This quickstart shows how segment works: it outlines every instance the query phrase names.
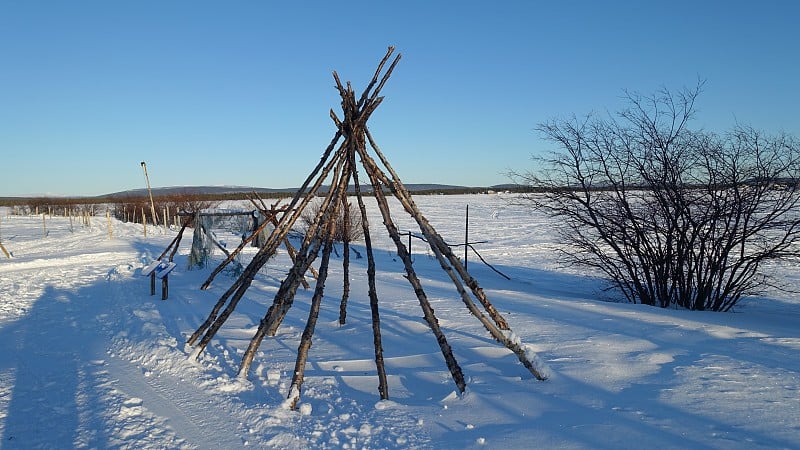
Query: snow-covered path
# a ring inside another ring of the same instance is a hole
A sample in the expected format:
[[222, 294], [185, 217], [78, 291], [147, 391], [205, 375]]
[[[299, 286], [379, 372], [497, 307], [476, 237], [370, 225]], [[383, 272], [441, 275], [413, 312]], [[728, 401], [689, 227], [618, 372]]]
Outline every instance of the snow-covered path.
[[[2, 423], [3, 444], [11, 448], [59, 448], [80, 447], [99, 448], [140, 447], [234, 448], [242, 445], [235, 432], [239, 424], [205, 412], [215, 401], [193, 386], [165, 374], [151, 378], [127, 355], [115, 354], [138, 317], [145, 316], [152, 304], [141, 304], [142, 296], [132, 290], [132, 271], [141, 265], [140, 244], [123, 239], [111, 240], [101, 227], [66, 233], [64, 218], [53, 218], [50, 231], [46, 238], [29, 236], [30, 240], [18, 239], [14, 259], [0, 266], [0, 282], [4, 293], [14, 292], [15, 297], [5, 299], [0, 338], [4, 363], [0, 364], [3, 379], [0, 398], [5, 419]], [[157, 324], [143, 321], [137, 336], [154, 336], [147, 328], [157, 329]], [[16, 229], [31, 229], [30, 223]]]
[[[549, 368], [551, 379], [538, 383], [504, 347], [494, 342], [457, 299], [452, 286], [418, 240], [413, 242], [415, 266], [468, 382], [467, 393], [459, 396], [387, 238], [376, 232], [383, 338], [391, 401], [378, 401], [363, 259], [353, 259], [351, 299], [346, 326], [337, 325], [341, 266], [333, 267], [308, 363], [299, 412], [284, 408], [298, 343], [308, 311], [309, 291], [299, 291], [296, 303], [276, 337], [263, 341], [247, 382], [235, 378], [239, 360], [289, 264], [283, 252], [259, 275], [235, 313], [198, 361], [190, 360], [184, 343], [233, 279], [223, 273], [207, 292], [197, 289], [211, 269], [186, 271], [187, 242], [177, 256], [178, 268], [170, 277], [170, 300], [149, 296], [149, 283], [138, 271], [167, 245], [176, 231], [151, 230], [146, 240], [139, 226], [114, 222], [111, 240], [104, 217], [87, 227], [48, 217], [46, 238], [40, 217], [7, 217], [2, 209], [2, 238], [14, 258], [0, 261], [0, 448], [641, 448], [644, 443], [655, 448], [800, 448], [800, 299], [776, 292], [771, 299], [749, 299], [733, 314], [676, 311], [598, 301], [599, 282], [582, 274], [556, 269], [546, 221], [495, 196], [420, 197], [416, 201], [435, 227], [452, 243], [463, 238], [463, 206], [469, 202], [473, 238], [487, 242], [477, 247], [510, 281], [471, 259], [470, 270], [522, 340], [532, 346]], [[800, 286], [796, 268], [786, 264], [772, 268], [790, 285]], [[398, 213], [399, 226], [411, 229]]]

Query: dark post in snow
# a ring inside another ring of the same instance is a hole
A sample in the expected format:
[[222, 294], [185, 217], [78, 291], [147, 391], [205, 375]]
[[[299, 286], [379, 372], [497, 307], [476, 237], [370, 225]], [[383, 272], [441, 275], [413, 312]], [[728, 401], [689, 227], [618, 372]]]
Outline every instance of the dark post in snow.
[[167, 300], [168, 296], [169, 289], [168, 286], [168, 275], [165, 275], [162, 279], [162, 300]]
[[466, 271], [468, 268], [468, 260], [469, 238], [469, 206], [467, 203], [466, 207], [465, 226], [465, 232], [464, 255], [464, 267]]

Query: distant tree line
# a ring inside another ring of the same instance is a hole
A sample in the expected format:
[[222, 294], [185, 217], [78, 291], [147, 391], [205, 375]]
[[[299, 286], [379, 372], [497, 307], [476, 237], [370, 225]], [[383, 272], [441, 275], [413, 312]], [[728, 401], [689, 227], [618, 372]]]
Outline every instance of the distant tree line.
[[[0, 197], [0, 206], [16, 207], [20, 214], [33, 214], [37, 212], [55, 211], [59, 209], [63, 211], [64, 207], [86, 208], [90, 205], [123, 205], [129, 203], [139, 203], [142, 199], [146, 200], [149, 209], [149, 198], [145, 195], [117, 194], [111, 194], [93, 197], [50, 197], [46, 196], [24, 197]], [[154, 201], [160, 203], [175, 204], [179, 205], [188, 201], [194, 203], [201, 202], [220, 203], [224, 201], [246, 201], [251, 191], [245, 192], [207, 193], [195, 193], [185, 192], [159, 195], [154, 192]], [[412, 191], [417, 195], [446, 195], [479, 194], [490, 192], [490, 189], [481, 187], [455, 187], [451, 188], [442, 188], [420, 189]], [[291, 198], [295, 192], [259, 192], [259, 197], [272, 199]], [[531, 192], [537, 189], [527, 185], [519, 185], [517, 186], [505, 186], [495, 189], [510, 192]], [[364, 195], [371, 195], [368, 191]]]
[[[174, 224], [177, 213], [195, 213], [205, 209], [217, 207], [221, 201], [214, 200], [191, 194], [169, 194], [153, 198], [154, 208], [151, 205], [149, 197], [141, 196], [131, 196], [123, 198], [118, 198], [111, 204], [110, 209], [112, 216], [123, 222], [162, 224]], [[152, 216], [155, 209], [156, 217]]]
[[618, 295], [633, 303], [698, 310], [729, 311], [745, 296], [759, 294], [767, 287], [779, 285], [764, 268], [769, 261], [800, 258], [800, 148], [795, 138], [784, 133], [769, 135], [741, 124], [723, 135], [689, 128], [701, 84], [674, 94], [664, 89], [651, 96], [626, 93], [627, 107], [615, 115], [551, 120], [538, 126], [538, 130], [557, 147], [550, 155], [536, 158], [539, 167], [535, 171], [514, 175], [539, 192], [526, 197], [534, 207], [551, 215], [564, 243], [561, 250], [566, 262], [604, 274]]

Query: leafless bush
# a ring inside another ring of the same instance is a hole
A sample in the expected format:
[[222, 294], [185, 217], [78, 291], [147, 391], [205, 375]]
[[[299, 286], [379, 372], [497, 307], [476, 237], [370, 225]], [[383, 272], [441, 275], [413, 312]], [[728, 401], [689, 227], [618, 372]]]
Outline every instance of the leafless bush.
[[[177, 194], [155, 197], [153, 200], [157, 222], [161, 224], [165, 223], [164, 213], [171, 215], [179, 213], [194, 213], [206, 209], [217, 207], [220, 202], [204, 199], [188, 193], [184, 194]], [[149, 197], [139, 196], [132, 196], [115, 200], [112, 210], [115, 218], [127, 222], [143, 223], [143, 219], [150, 223], [155, 223]], [[169, 216], [166, 220], [170, 221]]]
[[15, 214], [27, 215], [32, 214], [45, 214], [53, 216], [72, 216], [92, 214], [98, 209], [104, 210], [96, 204], [92, 202], [83, 202], [80, 198], [58, 197], [32, 197], [23, 200], [14, 205]]
[[557, 217], [568, 261], [603, 272], [628, 301], [664, 307], [674, 306], [697, 310], [729, 311], [743, 296], [757, 293], [770, 283], [769, 275], [760, 270], [765, 261], [800, 256], [800, 216], [797, 211], [799, 200], [800, 148], [790, 135], [767, 136], [751, 128], [739, 126], [723, 136], [689, 129], [687, 125], [693, 115], [694, 103], [702, 88], [700, 83], [695, 89], [673, 94], [665, 90], [648, 97], [627, 93], [628, 108], [609, 118], [590, 116], [584, 119], [555, 120], [539, 125], [538, 130], [560, 149], [548, 157], [538, 159], [541, 169], [517, 176], [544, 193], [528, 196], [534, 206]]
[[160, 198], [157, 207], [161, 204], [162, 210], [166, 205], [170, 210], [185, 213], [195, 213], [201, 210], [215, 208], [219, 206], [220, 202], [196, 197], [187, 193], [180, 194], [165, 196]]
[[[338, 216], [336, 219], [336, 228], [334, 236], [334, 241], [339, 242], [347, 241], [352, 242], [363, 239], [363, 233], [361, 213], [357, 206], [348, 202], [347, 209], [347, 213], [341, 206], [338, 210]], [[312, 202], [303, 212], [299, 221], [301, 231], [303, 235], [312, 224], [314, 220], [320, 213], [322, 202]]]

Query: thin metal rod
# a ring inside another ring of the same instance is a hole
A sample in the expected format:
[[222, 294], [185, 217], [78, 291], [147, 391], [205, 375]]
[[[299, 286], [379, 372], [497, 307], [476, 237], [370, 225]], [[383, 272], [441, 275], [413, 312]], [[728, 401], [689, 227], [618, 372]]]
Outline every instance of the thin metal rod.
[[466, 208], [465, 224], [464, 257], [464, 269], [467, 270], [468, 268], [468, 256], [469, 234], [469, 206], [467, 203]]

